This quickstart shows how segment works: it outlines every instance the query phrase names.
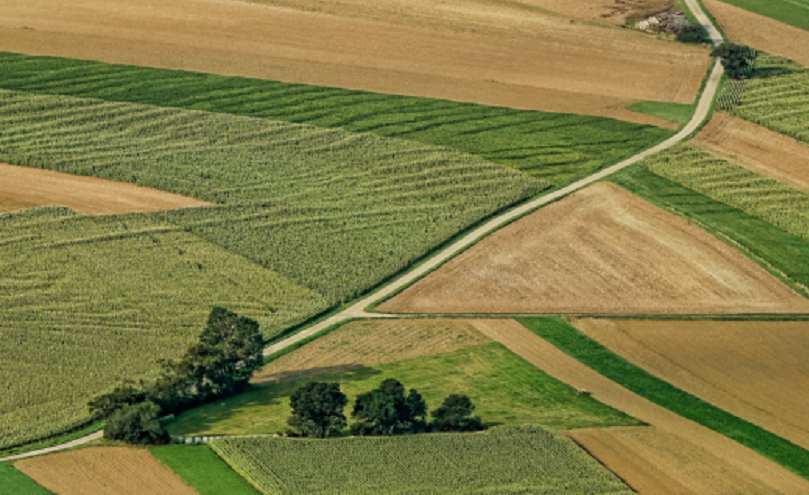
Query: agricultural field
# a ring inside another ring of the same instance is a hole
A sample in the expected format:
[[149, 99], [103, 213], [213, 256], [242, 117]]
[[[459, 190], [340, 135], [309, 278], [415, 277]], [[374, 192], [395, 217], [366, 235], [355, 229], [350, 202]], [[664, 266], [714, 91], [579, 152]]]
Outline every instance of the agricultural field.
[[570, 15], [526, 1], [504, 3], [496, 0], [436, 2], [389, 0], [367, 3], [327, 0], [316, 2], [205, 0], [168, 0], [156, 11], [149, 0], [127, 0], [125, 4], [111, 4], [103, 0], [88, 0], [70, 7], [54, 0], [44, 0], [34, 4], [20, 0], [7, 0], [0, 26], [0, 51], [76, 58], [135, 65], [179, 69], [468, 102], [505, 107], [639, 119], [623, 107], [635, 100], [652, 100], [693, 104], [709, 62], [706, 48], [669, 42], [631, 30]]
[[518, 492], [543, 493], [633, 493], [621, 481], [563, 436], [537, 426], [500, 426], [484, 432], [471, 434], [429, 434], [382, 438], [354, 438], [330, 440], [294, 440], [278, 438], [234, 438], [213, 440], [211, 447], [264, 494], [366, 493], [371, 494], [398, 492], [406, 487], [408, 491], [423, 493]]
[[736, 165], [742, 166], [760, 175], [774, 179], [790, 187], [809, 194], [809, 146], [783, 135], [725, 113], [716, 113], [702, 130], [689, 142], [695, 146], [704, 148]]
[[36, 483], [30, 478], [18, 470], [10, 463], [4, 462], [0, 462], [0, 480], [3, 480], [0, 484], [0, 495], [48, 495], [52, 493]]
[[[475, 155], [492, 162], [510, 167], [558, 186], [571, 182], [665, 139], [672, 132], [661, 128], [596, 117], [499, 108], [459, 102], [373, 93], [252, 79], [45, 57], [0, 53], [0, 88], [44, 94], [53, 94], [199, 110], [307, 124], [405, 139], [431, 145], [443, 146]], [[658, 118], [649, 122], [664, 125], [667, 121]]]
[[648, 203], [609, 183], [598, 183], [539, 210], [492, 234], [396, 296], [377, 307], [379, 311], [418, 313], [526, 313], [683, 314], [808, 312], [809, 302], [737, 251], [694, 225]]
[[724, 30], [726, 28], [722, 21], [721, 14], [717, 16], [717, 12], [721, 13], [726, 11], [716, 4], [728, 4], [738, 8], [777, 20], [781, 22], [804, 30], [809, 31], [809, 0], [712, 0], [704, 1], [706, 6], [717, 19]]
[[149, 448], [151, 454], [178, 476], [188, 485], [201, 495], [257, 495], [258, 493], [254, 488], [233, 470], [207, 446], [195, 445], [168, 445]]
[[113, 495], [156, 494], [197, 494], [193, 490], [152, 456], [147, 450], [121, 447], [92, 447], [28, 459], [15, 462], [14, 466], [44, 487], [61, 495], [81, 495], [91, 493], [101, 493]]
[[43, 170], [0, 163], [0, 174], [3, 178], [0, 188], [0, 213], [3, 213], [42, 206], [63, 206], [88, 215], [102, 215], [170, 210], [180, 208], [205, 206], [209, 203], [191, 198], [130, 184]]
[[[481, 417], [486, 425], [536, 423], [555, 429], [568, 429], [601, 426], [625, 426], [642, 424], [636, 420], [591, 398], [577, 395], [574, 389], [549, 376], [496, 343], [489, 343], [449, 352], [369, 367], [361, 367], [302, 381], [277, 384], [257, 388], [235, 397], [210, 404], [185, 412], [167, 426], [172, 436], [276, 434], [288, 431], [287, 419], [292, 415], [288, 399], [296, 389], [310, 381], [337, 382], [350, 400], [346, 410], [351, 412], [356, 395], [372, 390], [388, 377], [398, 379], [407, 389], [414, 388], [421, 393], [431, 410], [439, 406], [448, 395], [455, 393], [467, 395], [476, 406], [475, 414]], [[310, 352], [305, 346], [289, 354]]]

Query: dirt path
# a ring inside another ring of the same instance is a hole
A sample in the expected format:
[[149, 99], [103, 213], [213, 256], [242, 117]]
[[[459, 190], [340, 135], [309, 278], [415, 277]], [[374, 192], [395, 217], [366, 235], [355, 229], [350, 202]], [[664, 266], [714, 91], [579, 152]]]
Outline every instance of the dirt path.
[[103, 431], [99, 431], [83, 437], [58, 445], [21, 454], [10, 456], [0, 458], [0, 462], [18, 460], [56, 452], [88, 443], [103, 437]]
[[474, 326], [485, 335], [503, 344], [509, 349], [552, 376], [574, 387], [587, 389], [598, 400], [658, 428], [661, 432], [681, 438], [698, 448], [724, 460], [730, 466], [750, 478], [771, 488], [775, 492], [794, 494], [809, 493], [809, 482], [748, 448], [724, 436], [655, 404], [608, 379], [552, 345], [513, 320], [492, 320], [475, 320]]

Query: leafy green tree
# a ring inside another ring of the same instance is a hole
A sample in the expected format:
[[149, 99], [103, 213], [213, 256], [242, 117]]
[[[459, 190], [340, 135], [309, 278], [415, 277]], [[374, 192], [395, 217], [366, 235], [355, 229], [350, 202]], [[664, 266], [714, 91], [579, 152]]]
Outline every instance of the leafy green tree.
[[169, 435], [162, 427], [159, 420], [160, 412], [160, 406], [148, 401], [137, 404], [127, 405], [116, 410], [108, 420], [104, 430], [104, 438], [123, 441], [132, 444], [142, 444], [159, 445], [168, 443], [170, 439]]
[[346, 395], [341, 392], [339, 384], [331, 383], [311, 382], [297, 389], [290, 398], [290, 405], [292, 409], [292, 416], [288, 420], [288, 424], [304, 437], [325, 438], [338, 435], [341, 429], [347, 425], [346, 417], [343, 411], [348, 402]]
[[143, 402], [146, 400], [146, 394], [141, 386], [136, 385], [133, 381], [126, 381], [111, 392], [97, 397], [89, 402], [90, 413], [95, 417], [100, 418], [108, 418], [117, 410], [126, 406]]
[[735, 79], [741, 79], [749, 77], [752, 73], [753, 66], [756, 54], [754, 50], [747, 46], [730, 43], [725, 43], [713, 49], [712, 55], [720, 57], [723, 66], [728, 77]]
[[430, 425], [432, 431], [447, 432], [459, 432], [478, 431], [483, 429], [481, 418], [476, 416], [472, 417], [471, 415], [475, 408], [470, 399], [466, 395], [452, 394], [445, 399], [440, 407], [432, 412], [433, 420]]
[[393, 435], [403, 433], [414, 433], [425, 430], [426, 426], [427, 405], [423, 398], [414, 388], [405, 396], [405, 388], [398, 380], [390, 378], [383, 381], [378, 388], [358, 396], [351, 417], [358, 420], [350, 427], [353, 435]]

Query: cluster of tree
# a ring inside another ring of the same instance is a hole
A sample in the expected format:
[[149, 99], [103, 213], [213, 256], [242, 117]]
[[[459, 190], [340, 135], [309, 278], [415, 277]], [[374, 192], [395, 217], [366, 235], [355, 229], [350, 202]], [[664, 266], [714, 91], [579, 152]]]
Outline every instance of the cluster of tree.
[[[357, 396], [351, 416], [355, 421], [350, 427], [351, 434], [356, 436], [373, 435], [384, 436], [432, 431], [447, 432], [477, 431], [483, 429], [481, 418], [471, 415], [475, 408], [470, 399], [463, 395], [452, 394], [446, 398], [441, 406], [432, 412], [433, 421], [427, 423], [428, 407], [422, 396], [413, 388], [405, 395], [405, 388], [398, 380], [391, 378], [383, 381], [378, 388]], [[337, 383], [310, 382], [295, 391], [289, 400], [293, 412], [287, 423], [294, 429], [293, 434], [305, 437], [324, 438], [335, 436], [348, 425], [344, 410], [349, 401]]]
[[219, 307], [213, 309], [198, 342], [190, 346], [179, 360], [162, 360], [157, 377], [152, 381], [125, 382], [111, 392], [95, 398], [89, 404], [90, 412], [96, 417], [108, 420], [104, 432], [105, 438], [121, 440], [137, 444], [164, 444], [170, 438], [160, 425], [159, 418], [164, 415], [175, 414], [200, 404], [239, 393], [249, 388], [252, 375], [263, 363], [263, 341], [257, 322]]
[[730, 43], [725, 43], [713, 49], [712, 55], [720, 57], [723, 66], [728, 77], [735, 79], [742, 79], [750, 77], [752, 74], [756, 54], [755, 50], [747, 46]]

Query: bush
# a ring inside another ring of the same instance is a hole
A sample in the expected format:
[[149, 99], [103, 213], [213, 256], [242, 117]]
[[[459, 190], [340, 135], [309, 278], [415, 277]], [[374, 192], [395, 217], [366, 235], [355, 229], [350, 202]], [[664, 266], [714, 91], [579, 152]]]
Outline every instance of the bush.
[[702, 43], [706, 41], [705, 34], [701, 27], [697, 26], [689, 25], [684, 28], [677, 34], [676, 39], [681, 42], [686, 43]]
[[471, 415], [475, 408], [470, 399], [464, 395], [452, 394], [445, 399], [442, 405], [432, 413], [434, 419], [430, 425], [432, 431], [443, 432], [461, 432], [478, 431], [483, 429], [481, 418], [476, 416], [472, 417]]
[[168, 434], [162, 427], [159, 420], [160, 407], [150, 401], [137, 404], [125, 406], [115, 411], [106, 424], [104, 431], [104, 439], [119, 440], [132, 444], [138, 444], [161, 445], [169, 443], [170, 439]]

